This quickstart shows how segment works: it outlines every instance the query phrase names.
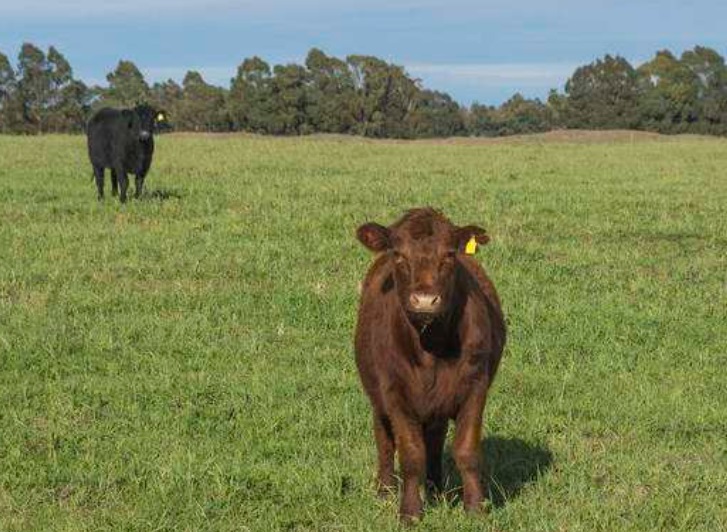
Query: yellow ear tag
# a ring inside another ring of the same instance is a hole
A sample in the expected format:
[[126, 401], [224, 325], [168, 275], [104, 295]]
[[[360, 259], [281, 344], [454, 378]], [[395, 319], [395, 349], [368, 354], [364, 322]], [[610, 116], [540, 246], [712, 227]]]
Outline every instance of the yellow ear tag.
[[472, 236], [468, 241], [465, 248], [465, 254], [469, 255], [473, 255], [476, 253], [477, 247], [477, 242], [474, 236]]
[[165, 118], [163, 113], [158, 113], [157, 118], [156, 116], [157, 121], [164, 121]]

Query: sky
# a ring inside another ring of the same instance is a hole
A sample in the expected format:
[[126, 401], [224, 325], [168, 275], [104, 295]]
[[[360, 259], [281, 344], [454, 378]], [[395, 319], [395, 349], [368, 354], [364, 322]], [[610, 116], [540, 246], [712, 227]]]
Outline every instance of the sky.
[[188, 69], [198, 70], [208, 82], [227, 87], [242, 59], [257, 55], [272, 64], [302, 62], [312, 46], [338, 57], [354, 54], [373, 55], [402, 66], [426, 87], [450, 93], [460, 103], [500, 104], [516, 92], [544, 99], [552, 87], [561, 90], [574, 69], [608, 53], [621, 55], [636, 65], [651, 58], [657, 50], [669, 49], [677, 54], [698, 44], [708, 46], [727, 56], [727, 0], [444, 0], [263, 0], [0, 0], [0, 51], [14, 59], [22, 43], [28, 41], [45, 49], [52, 44], [64, 54], [73, 67], [75, 76], [90, 84], [105, 84], [105, 77], [121, 59], [133, 60], [149, 81], [181, 80]]

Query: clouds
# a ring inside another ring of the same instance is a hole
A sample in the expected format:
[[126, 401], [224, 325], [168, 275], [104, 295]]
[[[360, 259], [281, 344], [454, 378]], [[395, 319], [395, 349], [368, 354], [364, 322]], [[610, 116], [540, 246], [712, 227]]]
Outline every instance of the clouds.
[[[411, 76], [424, 80], [426, 86], [435, 88], [444, 84], [470, 85], [484, 87], [520, 86], [525, 88], [560, 87], [579, 65], [575, 63], [565, 63], [514, 63], [492, 64], [454, 64], [414, 63], [402, 65]], [[227, 86], [236, 72], [236, 65], [223, 66], [157, 67], [142, 68], [144, 75], [151, 81], [162, 81], [170, 78], [180, 82], [189, 70], [198, 71], [208, 83]]]
[[172, 79], [181, 84], [185, 76], [188, 71], [195, 71], [199, 73], [207, 83], [223, 87], [229, 87], [230, 81], [236, 74], [237, 70], [237, 66], [202, 66], [196, 67], [193, 66], [189, 67], [156, 67], [140, 68], [146, 79], [149, 83], [157, 82], [161, 82]]
[[529, 97], [545, 98], [551, 88], [561, 89], [577, 67], [578, 63], [562, 62], [543, 63], [506, 63], [446, 64], [418, 63], [406, 65], [407, 71], [413, 76], [421, 79], [424, 86], [448, 92], [454, 95], [462, 103], [468, 104], [477, 101], [493, 104], [502, 102], [517, 92]]
[[[517, 84], [526, 87], [540, 87], [546, 85], [560, 85], [579, 65], [575, 63], [566, 62], [564, 63], [537, 63], [463, 64], [413, 63], [403, 65], [409, 74], [417, 78], [435, 79], [441, 81], [475, 84], [481, 86], [497, 86]], [[236, 65], [226, 66], [152, 67], [143, 69], [143, 73], [152, 81], [171, 79], [181, 80], [189, 70], [198, 71], [209, 83], [226, 85], [236, 72]]]
[[[56, 0], [24, 0], [0, 2], [0, 15], [8, 15], [19, 18], [54, 16], [66, 19], [85, 19], [103, 16], [115, 16], [151, 14], [165, 14], [172, 17], [199, 15], [223, 16], [233, 14], [258, 14], [262, 13], [286, 15], [292, 11], [315, 11], [355, 7], [356, 3], [349, 0], [336, 1], [332, 0], [298, 1], [294, 0], [268, 0], [264, 2], [253, 0]], [[384, 7], [388, 4], [382, 1], [374, 0], [371, 7]], [[414, 5], [423, 3], [413, 0], [402, 2], [403, 5]]]
[[[451, 0], [445, 3], [438, 0], [368, 0], [364, 2], [356, 0], [133, 0], [11, 0], [0, 2], [0, 15], [29, 19], [47, 16], [61, 17], [67, 19], [82, 19], [101, 16], [134, 15], [153, 13], [163, 13], [173, 17], [197, 14], [220, 16], [238, 13], [277, 15], [283, 18], [293, 12], [300, 14], [311, 13], [333, 15], [363, 13], [378, 13], [383, 16], [394, 13], [437, 13], [441, 16], [460, 17], [464, 15], [496, 18], [517, 16], [548, 18], [559, 17], [565, 11], [573, 12], [618, 11], [651, 2], [611, 2], [597, 1], [584, 4], [581, 0], [560, 0], [556, 5], [538, 0]], [[672, 0], [673, 5], [679, 5]]]
[[697, 44], [715, 47], [719, 53], [726, 53], [723, 22], [727, 17], [727, 3], [723, 0], [604, 0], [544, 2], [540, 0], [265, 0], [0, 0], [0, 50], [12, 57], [25, 40], [47, 47], [52, 44], [62, 51], [83, 79], [102, 79], [122, 58], [134, 61], [150, 80], [182, 79], [187, 70], [198, 70], [209, 83], [226, 86], [243, 58], [258, 55], [270, 63], [301, 62], [312, 46], [338, 57], [354, 54], [374, 55], [403, 66], [430, 88], [447, 91], [459, 100], [498, 103], [518, 90], [527, 96], [545, 97], [549, 88], [560, 88], [575, 68], [607, 53], [643, 59], [666, 47], [678, 53]]
[[[412, 77], [419, 78], [427, 88], [449, 92], [463, 103], [468, 104], [477, 100], [489, 103], [500, 103], [517, 91], [528, 97], [545, 98], [551, 88], [562, 89], [565, 83], [579, 65], [575, 63], [565, 62], [552, 63], [486, 63], [464, 64], [424, 63], [404, 64], [405, 69]], [[140, 68], [150, 83], [173, 79], [180, 84], [188, 70], [194, 70], [200, 73], [207, 83], [229, 88], [230, 80], [236, 73], [236, 65], [226, 66], [158, 67]]]
[[509, 86], [536, 87], [551, 86], [556, 87], [561, 85], [574, 71], [578, 64], [569, 62], [557, 63], [514, 63], [492, 64], [439, 64], [417, 63], [407, 65], [407, 71], [414, 76], [437, 81], [490, 87]]
[[8, 15], [17, 18], [41, 18], [49, 16], [60, 17], [64, 19], [83, 19], [98, 16], [132, 15], [145, 13], [176, 12], [187, 13], [204, 9], [228, 9], [247, 2], [234, 2], [230, 0], [211, 0], [204, 2], [197, 0], [60, 0], [25, 0], [21, 1], [10, 1], [0, 3], [0, 15]]

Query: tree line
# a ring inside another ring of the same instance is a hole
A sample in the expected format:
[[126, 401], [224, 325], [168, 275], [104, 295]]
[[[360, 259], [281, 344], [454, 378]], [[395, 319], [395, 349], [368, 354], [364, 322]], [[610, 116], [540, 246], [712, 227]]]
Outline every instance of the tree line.
[[244, 59], [227, 89], [207, 83], [199, 72], [189, 70], [180, 84], [172, 80], [150, 85], [134, 62], [123, 60], [106, 77], [108, 86], [88, 86], [74, 77], [70, 63], [53, 45], [45, 52], [29, 42], [21, 46], [15, 67], [0, 50], [0, 133], [37, 134], [51, 132], [81, 132], [90, 114], [103, 106], [128, 107], [144, 101], [167, 111], [174, 129], [184, 131], [244, 131], [267, 134], [292, 135], [315, 133], [335, 133], [379, 137], [410, 138], [461, 136], [496, 136], [547, 131], [560, 128], [585, 129], [637, 129], [667, 133], [727, 134], [727, 70], [724, 59], [713, 49], [697, 46], [678, 57], [667, 50], [657, 52], [652, 59], [635, 68], [623, 57], [607, 55], [576, 69], [561, 92], [553, 88], [545, 101], [526, 98], [517, 93], [499, 107], [474, 103], [468, 107], [460, 105], [446, 93], [424, 88], [419, 80], [413, 78], [401, 67], [368, 55], [351, 55], [341, 60], [313, 47], [302, 64], [271, 65], [259, 57]]

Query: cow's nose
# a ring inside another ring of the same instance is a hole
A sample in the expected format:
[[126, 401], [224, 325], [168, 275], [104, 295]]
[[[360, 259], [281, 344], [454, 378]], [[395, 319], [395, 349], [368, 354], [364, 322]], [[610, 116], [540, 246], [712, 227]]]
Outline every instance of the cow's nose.
[[142, 130], [140, 133], [140, 137], [142, 140], [146, 140], [151, 136], [149, 131], [145, 130]]
[[409, 300], [412, 310], [423, 313], [434, 313], [439, 309], [441, 302], [441, 298], [438, 294], [416, 293], [411, 293]]

